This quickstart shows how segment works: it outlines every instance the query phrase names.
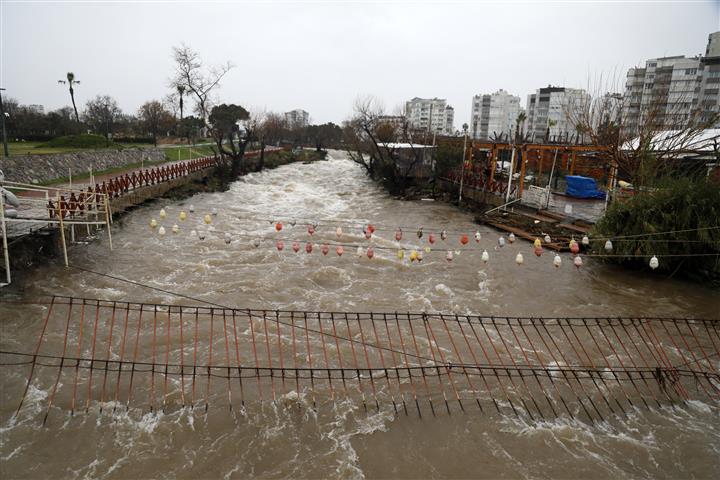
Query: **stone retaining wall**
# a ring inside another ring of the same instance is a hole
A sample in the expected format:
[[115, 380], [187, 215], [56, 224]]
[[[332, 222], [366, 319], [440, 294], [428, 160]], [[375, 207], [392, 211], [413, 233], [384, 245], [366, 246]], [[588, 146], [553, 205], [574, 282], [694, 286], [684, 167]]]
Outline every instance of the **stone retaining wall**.
[[103, 150], [59, 154], [37, 155], [23, 155], [13, 156], [0, 160], [0, 169], [4, 172], [6, 180], [17, 182], [37, 184], [68, 176], [71, 169], [73, 176], [87, 173], [90, 168], [95, 172], [141, 162], [142, 160], [161, 161], [166, 159], [163, 151], [157, 148], [143, 149]]

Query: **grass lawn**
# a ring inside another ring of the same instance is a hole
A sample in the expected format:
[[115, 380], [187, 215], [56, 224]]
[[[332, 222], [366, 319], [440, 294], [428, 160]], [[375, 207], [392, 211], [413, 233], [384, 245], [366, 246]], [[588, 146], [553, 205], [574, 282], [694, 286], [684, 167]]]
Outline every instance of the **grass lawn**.
[[[8, 142], [8, 148], [10, 156], [18, 155], [53, 154], [69, 153], [73, 152], [94, 150], [107, 150], [105, 148], [101, 148], [97, 149], [93, 148], [61, 147], [40, 147], [46, 142], [31, 142]], [[152, 148], [153, 146], [149, 144], [111, 144], [108, 150], [120, 150], [130, 148]]]
[[173, 161], [193, 159], [211, 155], [213, 155], [213, 151], [210, 145], [203, 145], [199, 146], [176, 146], [164, 148], [163, 149], [165, 156], [168, 161]]

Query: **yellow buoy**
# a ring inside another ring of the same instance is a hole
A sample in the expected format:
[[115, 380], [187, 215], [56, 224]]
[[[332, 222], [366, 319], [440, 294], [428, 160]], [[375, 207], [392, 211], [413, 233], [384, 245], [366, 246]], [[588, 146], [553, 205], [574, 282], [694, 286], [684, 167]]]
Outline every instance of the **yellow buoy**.
[[211, 216], [208, 214], [207, 213], [204, 217], [204, 220], [205, 224], [211, 224], [212, 220]]
[[160, 218], [164, 218], [168, 215], [167, 214], [164, 208], [162, 209], [161, 209], [159, 214]]
[[179, 219], [182, 221], [185, 221], [187, 217], [187, 214], [183, 211], [181, 211], [179, 215]]
[[156, 220], [155, 219], [151, 219], [150, 224], [151, 228], [156, 228], [158, 224]]

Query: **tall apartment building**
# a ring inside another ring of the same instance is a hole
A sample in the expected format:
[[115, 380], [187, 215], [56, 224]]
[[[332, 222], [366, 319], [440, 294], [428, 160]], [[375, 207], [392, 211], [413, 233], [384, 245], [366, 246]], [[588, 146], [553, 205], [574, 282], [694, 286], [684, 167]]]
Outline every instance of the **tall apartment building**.
[[571, 110], [587, 104], [591, 98], [585, 90], [561, 87], [550, 86], [536, 90], [536, 93], [528, 95], [527, 102], [527, 110], [526, 131], [536, 143], [544, 141], [549, 128], [549, 139], [564, 137], [569, 137], [576, 134], [576, 127], [572, 119]]
[[420, 130], [428, 130], [429, 132], [444, 135], [452, 135], [454, 132], [454, 110], [452, 106], [447, 105], [446, 99], [432, 98], [434, 99], [424, 99], [416, 97], [411, 100], [406, 102], [405, 113], [411, 126]]
[[301, 128], [307, 126], [309, 123], [309, 113], [301, 109], [296, 109], [291, 111], [284, 114], [286, 124], [292, 128]]
[[503, 135], [509, 138], [514, 134], [517, 118], [520, 112], [524, 111], [520, 104], [520, 97], [512, 95], [502, 89], [491, 94], [475, 95], [472, 100], [471, 112], [470, 131], [473, 138], [488, 139]]
[[669, 129], [685, 126], [688, 122], [707, 121], [713, 120], [720, 112], [718, 90], [720, 86], [720, 31], [709, 35], [705, 56], [698, 56], [690, 58], [683, 56], [674, 56], [657, 58], [646, 60], [644, 68], [637, 67], [629, 69], [627, 74], [623, 110], [623, 128], [625, 133], [637, 134], [643, 125]]

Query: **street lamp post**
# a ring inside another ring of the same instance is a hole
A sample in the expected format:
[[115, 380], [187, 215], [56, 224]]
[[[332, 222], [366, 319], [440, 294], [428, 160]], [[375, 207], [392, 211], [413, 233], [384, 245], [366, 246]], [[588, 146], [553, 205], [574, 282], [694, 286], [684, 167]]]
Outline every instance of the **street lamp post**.
[[464, 136], [463, 151], [461, 171], [461, 177], [459, 190], [458, 205], [460, 205], [462, 198], [462, 194], [464, 181], [465, 161], [466, 154], [467, 136], [468, 126], [465, 122], [462, 127], [463, 128]]
[[[5, 116], [4, 108], [2, 100], [2, 94], [0, 93], [0, 114], [2, 126], [2, 132], [4, 152], [5, 158], [9, 157], [9, 153], [8, 149], [6, 129], [5, 120], [6, 114]], [[0, 92], [6, 90], [4, 88], [0, 88]]]
[[109, 132], [110, 116], [110, 111], [109, 107], [110, 105], [109, 103], [105, 103], [104, 105], [106, 109], [106, 148], [109, 148], [109, 138], [110, 130]]

